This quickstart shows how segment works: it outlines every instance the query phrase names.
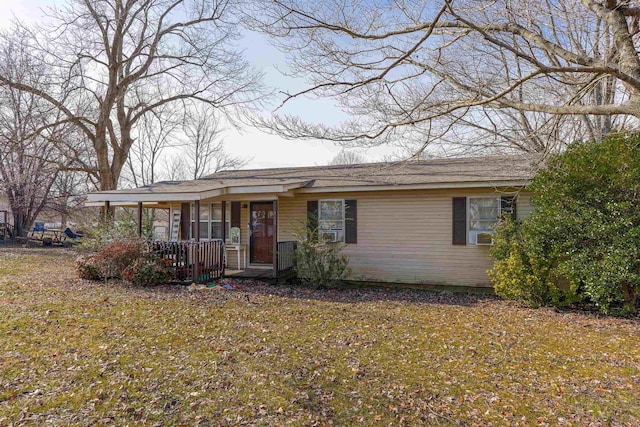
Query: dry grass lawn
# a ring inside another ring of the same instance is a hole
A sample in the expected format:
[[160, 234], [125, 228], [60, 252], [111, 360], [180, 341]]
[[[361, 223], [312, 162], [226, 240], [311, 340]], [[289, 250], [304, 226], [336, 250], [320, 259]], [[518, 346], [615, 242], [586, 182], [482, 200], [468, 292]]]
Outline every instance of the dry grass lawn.
[[94, 283], [77, 279], [72, 269], [74, 255], [63, 249], [0, 249], [0, 425], [392, 425], [640, 425], [640, 326], [637, 320], [599, 317], [587, 314], [528, 309], [490, 297], [443, 294], [423, 291], [378, 289], [323, 291], [243, 282], [243, 291], [189, 290], [183, 287], [136, 288], [118, 282]]

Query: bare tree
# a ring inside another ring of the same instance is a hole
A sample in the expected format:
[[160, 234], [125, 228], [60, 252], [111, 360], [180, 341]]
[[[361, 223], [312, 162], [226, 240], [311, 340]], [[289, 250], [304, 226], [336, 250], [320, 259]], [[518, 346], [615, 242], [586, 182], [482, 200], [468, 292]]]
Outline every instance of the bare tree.
[[82, 208], [86, 198], [86, 194], [89, 190], [86, 174], [73, 171], [60, 170], [48, 194], [49, 202], [46, 210], [57, 213], [60, 216], [62, 228], [66, 228], [69, 218], [77, 218], [75, 214], [77, 210]]
[[190, 171], [190, 167], [184, 157], [180, 156], [170, 156], [165, 159], [164, 166], [164, 171], [163, 176], [165, 180], [172, 181], [184, 181], [188, 180], [191, 175]]
[[343, 150], [335, 156], [329, 163], [329, 165], [350, 165], [364, 163], [366, 162], [366, 158], [361, 154], [355, 151]]
[[134, 187], [148, 185], [157, 181], [160, 176], [159, 167], [163, 152], [168, 148], [179, 144], [178, 139], [181, 123], [177, 118], [178, 114], [172, 106], [164, 106], [143, 116], [135, 130], [136, 134], [127, 160], [128, 172], [124, 178]]
[[[20, 91], [12, 87], [2, 87], [0, 91], [0, 190], [6, 195], [13, 214], [16, 235], [23, 236], [39, 214], [46, 208], [55, 205], [51, 190], [63, 170], [73, 166], [75, 159], [67, 157], [67, 153], [60, 151], [60, 147], [73, 147], [74, 135], [69, 125], [60, 124], [60, 116], [58, 111], [32, 93]], [[31, 62], [24, 44], [19, 43], [11, 46], [4, 46], [0, 53], [0, 73], [11, 77], [13, 81], [39, 88], [46, 88], [50, 83], [45, 69]]]
[[187, 174], [190, 179], [198, 179], [221, 170], [238, 169], [246, 165], [248, 160], [228, 154], [224, 149], [224, 141], [221, 137], [222, 128], [213, 108], [201, 106], [196, 106], [184, 116], [183, 129], [185, 136], [185, 141], [182, 147]]
[[62, 113], [61, 122], [74, 124], [90, 142], [96, 163], [85, 170], [93, 176], [99, 190], [115, 189], [134, 140], [134, 129], [143, 117], [166, 105], [188, 100], [196, 100], [231, 114], [234, 107], [251, 104], [261, 97], [260, 76], [251, 69], [232, 44], [238, 35], [237, 13], [232, 2], [225, 0], [68, 0], [64, 5], [47, 9], [45, 23], [32, 30], [10, 31], [2, 34], [2, 43], [10, 45], [27, 32], [31, 59], [47, 64], [53, 84], [45, 89], [17, 80], [5, 73], [0, 73], [0, 85], [32, 94], [48, 103]]
[[180, 128], [180, 133], [176, 132], [177, 139], [174, 143], [174, 149], [163, 156], [164, 167], [161, 173], [162, 178], [171, 181], [182, 181], [192, 179], [198, 179], [222, 170], [237, 169], [244, 167], [250, 159], [231, 155], [225, 151], [225, 145], [221, 135], [223, 131], [222, 127], [214, 109], [201, 106], [192, 106], [184, 116]]
[[361, 2], [356, 5], [346, 2], [308, 2], [301, 0], [265, 0], [258, 3], [252, 24], [273, 36], [275, 44], [290, 54], [290, 73], [308, 78], [309, 86], [302, 91], [288, 94], [283, 102], [302, 96], [329, 97], [335, 101], [354, 118], [336, 128], [306, 122], [295, 116], [280, 116], [266, 125], [285, 136], [328, 139], [347, 145], [374, 145], [387, 142], [412, 141], [416, 150], [422, 150], [432, 141], [462, 147], [543, 151], [574, 138], [598, 139], [614, 127], [635, 126], [640, 115], [640, 60], [637, 53], [640, 28], [640, 6], [632, 0], [501, 0], [490, 2], [427, 1]]

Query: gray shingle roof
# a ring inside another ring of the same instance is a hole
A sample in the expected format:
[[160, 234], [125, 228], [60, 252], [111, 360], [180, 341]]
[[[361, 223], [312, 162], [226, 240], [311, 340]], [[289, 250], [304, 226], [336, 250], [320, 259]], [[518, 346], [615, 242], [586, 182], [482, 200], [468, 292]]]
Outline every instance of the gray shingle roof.
[[149, 186], [128, 190], [121, 190], [105, 193], [140, 193], [144, 194], [165, 193], [194, 193], [232, 187], [272, 185], [299, 185], [308, 188], [358, 187], [385, 186], [437, 185], [441, 186], [485, 183], [498, 185], [508, 182], [522, 182], [530, 180], [534, 176], [539, 156], [519, 155], [437, 159], [392, 163], [374, 163], [338, 166], [294, 167], [286, 168], [222, 171], [198, 180], [179, 182], [160, 182]]
[[244, 185], [253, 185], [261, 181], [281, 180], [292, 181], [313, 180], [312, 188], [343, 186], [415, 185], [420, 184], [511, 181], [528, 180], [532, 178], [535, 171], [535, 162], [539, 157], [518, 155], [516, 156], [493, 156], [426, 160], [409, 162], [389, 163], [374, 163], [338, 166], [300, 167], [288, 168], [224, 171], [209, 176], [204, 179], [224, 182], [227, 186]]

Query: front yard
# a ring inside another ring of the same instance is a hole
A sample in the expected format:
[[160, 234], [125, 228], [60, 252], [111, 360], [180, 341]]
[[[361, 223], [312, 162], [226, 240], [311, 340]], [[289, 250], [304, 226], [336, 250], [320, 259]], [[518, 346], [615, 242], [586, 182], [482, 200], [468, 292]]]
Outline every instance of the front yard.
[[411, 290], [362, 290], [324, 291], [247, 283], [240, 284], [243, 290], [191, 290], [185, 287], [134, 288], [117, 282], [97, 283], [76, 279], [73, 269], [73, 254], [63, 249], [0, 249], [0, 425], [135, 425], [288, 425], [352, 425], [413, 425], [421, 423], [449, 425], [640, 425], [640, 325], [638, 321], [548, 310], [530, 310], [491, 297], [455, 295]]

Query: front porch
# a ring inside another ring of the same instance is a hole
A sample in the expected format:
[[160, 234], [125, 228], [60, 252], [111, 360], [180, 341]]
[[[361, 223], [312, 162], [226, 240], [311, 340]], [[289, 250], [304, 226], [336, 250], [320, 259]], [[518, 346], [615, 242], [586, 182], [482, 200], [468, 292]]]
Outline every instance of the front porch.
[[[175, 183], [167, 182], [137, 189], [95, 193], [89, 195], [88, 205], [101, 207], [105, 213], [112, 212], [115, 207], [133, 208], [136, 212], [138, 234], [142, 237], [144, 209], [165, 210], [168, 214], [163, 226], [166, 231], [161, 240], [165, 247], [173, 246], [177, 252], [167, 258], [177, 272], [191, 269], [190, 277], [195, 282], [227, 276], [276, 279], [291, 275], [294, 271], [296, 244], [291, 233], [279, 233], [279, 200], [290, 199], [294, 196], [293, 190], [303, 187], [308, 181], [289, 180], [276, 182], [260, 183], [249, 180], [242, 185], [204, 178], [196, 181]], [[189, 253], [186, 263], [178, 253]]]
[[209, 240], [200, 242], [190, 241], [171, 242], [167, 241], [155, 241], [150, 243], [150, 248], [173, 272], [173, 281], [183, 283], [208, 283], [226, 277], [255, 279], [269, 281], [275, 281], [286, 280], [294, 275], [296, 241], [278, 242], [276, 253], [276, 266], [251, 266], [247, 268], [235, 269], [227, 269], [227, 263], [226, 246], [222, 240]]
[[140, 202], [134, 203], [106, 201], [102, 204], [93, 203], [94, 206], [101, 206], [105, 212], [117, 208], [135, 209], [138, 235], [143, 238], [143, 225], [144, 211], [148, 209], [165, 210], [168, 214], [168, 234], [150, 241], [150, 247], [172, 270], [175, 282], [188, 283], [205, 283], [225, 277], [246, 278], [273, 281], [285, 280], [294, 274], [296, 244], [294, 240], [278, 241], [278, 200], [262, 201], [246, 201], [209, 200], [202, 202], [197, 200], [193, 202], [180, 202], [158, 203]]
[[225, 277], [248, 279], [254, 279], [272, 281], [270, 280], [280, 281], [287, 280], [295, 275], [295, 267], [296, 263], [295, 254], [297, 247], [297, 241], [282, 241], [277, 243], [275, 255], [276, 260], [274, 265], [260, 265], [262, 266], [250, 265], [246, 268], [230, 269], [225, 269], [224, 274]]

